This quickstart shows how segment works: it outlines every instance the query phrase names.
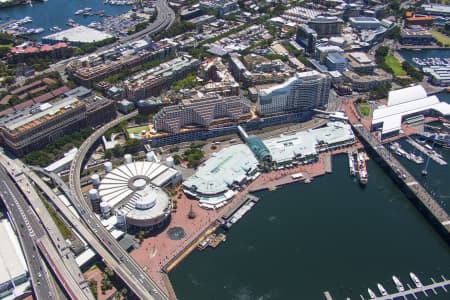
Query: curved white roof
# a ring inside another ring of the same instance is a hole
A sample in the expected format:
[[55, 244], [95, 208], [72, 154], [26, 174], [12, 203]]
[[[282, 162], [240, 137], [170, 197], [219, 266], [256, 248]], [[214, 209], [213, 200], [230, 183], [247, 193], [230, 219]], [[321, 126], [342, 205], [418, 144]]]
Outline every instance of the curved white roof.
[[144, 224], [146, 221], [151, 222], [144, 225], [150, 225], [156, 223], [168, 214], [168, 209], [170, 201], [169, 197], [160, 186], [171, 180], [174, 176], [178, 176], [178, 171], [158, 163], [145, 161], [137, 161], [121, 165], [105, 175], [101, 181], [98, 189], [101, 199], [106, 202], [112, 207], [116, 209], [126, 216], [129, 221], [133, 220], [139, 224]]
[[388, 97], [388, 106], [390, 106], [408, 102], [420, 99], [426, 98], [427, 94], [424, 88], [420, 85], [416, 85], [416, 86], [409, 87], [392, 91], [389, 92]]

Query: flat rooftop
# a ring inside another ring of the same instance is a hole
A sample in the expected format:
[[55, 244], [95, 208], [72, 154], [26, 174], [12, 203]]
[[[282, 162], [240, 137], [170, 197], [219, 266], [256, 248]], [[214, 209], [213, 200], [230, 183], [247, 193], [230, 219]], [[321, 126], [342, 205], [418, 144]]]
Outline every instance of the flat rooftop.
[[314, 156], [318, 154], [317, 146], [320, 144], [333, 144], [349, 142], [354, 140], [355, 138], [354, 134], [349, 125], [341, 122], [329, 122], [326, 127], [316, 129], [297, 132], [290, 134], [283, 134], [277, 137], [263, 140], [263, 142], [270, 152], [273, 161], [280, 163], [290, 161], [296, 157], [307, 157]]
[[18, 240], [13, 230], [11, 225], [7, 219], [2, 219], [0, 222], [0, 239], [2, 242], [2, 247], [0, 247], [0, 284], [10, 281], [12, 279], [17, 278], [22, 276], [26, 276], [28, 271], [24, 257]]
[[97, 30], [84, 26], [78, 26], [65, 30], [43, 37], [44, 40], [48, 40], [61, 41], [66, 40], [70, 42], [81, 43], [89, 43], [101, 41], [113, 37], [113, 36], [107, 33]]
[[4, 127], [11, 132], [16, 130], [18, 131], [27, 130], [36, 126], [42, 123], [46, 122], [63, 113], [68, 110], [84, 104], [76, 98], [72, 97], [70, 97], [51, 103], [47, 103], [35, 105], [13, 113], [9, 114], [5, 116], [0, 119], [0, 126]]

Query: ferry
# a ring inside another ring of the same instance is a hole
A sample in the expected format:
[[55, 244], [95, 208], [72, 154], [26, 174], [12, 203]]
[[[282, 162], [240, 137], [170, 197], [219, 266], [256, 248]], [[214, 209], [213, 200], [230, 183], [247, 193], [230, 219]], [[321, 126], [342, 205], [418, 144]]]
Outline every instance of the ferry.
[[366, 166], [366, 162], [364, 157], [364, 153], [362, 152], [358, 152], [357, 155], [357, 172], [360, 185], [365, 186], [368, 182], [368, 175]]
[[375, 299], [376, 298], [376, 294], [369, 288], [368, 287], [368, 292], [370, 299]]
[[423, 287], [423, 285], [419, 279], [415, 274], [411, 272], [410, 274], [409, 274], [412, 281], [413, 281], [417, 288]]
[[393, 281], [395, 284], [398, 291], [401, 292], [405, 291], [405, 289], [403, 285], [400, 281], [396, 276], [392, 276]]
[[387, 296], [388, 294], [384, 287], [379, 283], [378, 282], [377, 286], [382, 296]]

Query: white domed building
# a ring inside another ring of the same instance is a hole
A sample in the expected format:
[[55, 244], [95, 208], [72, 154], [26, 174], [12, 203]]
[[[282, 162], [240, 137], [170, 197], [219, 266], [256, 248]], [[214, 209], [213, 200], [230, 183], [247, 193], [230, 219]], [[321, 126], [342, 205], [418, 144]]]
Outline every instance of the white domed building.
[[117, 214], [125, 217], [126, 224], [141, 228], [146, 228], [151, 229], [160, 227], [168, 222], [170, 214], [170, 198], [163, 188], [169, 185], [174, 185], [182, 181], [181, 173], [176, 170], [165, 165], [154, 162], [146, 161], [132, 161], [128, 155], [125, 160], [124, 164], [106, 173], [100, 182], [98, 189], [98, 193], [102, 203], [106, 202], [111, 209]]

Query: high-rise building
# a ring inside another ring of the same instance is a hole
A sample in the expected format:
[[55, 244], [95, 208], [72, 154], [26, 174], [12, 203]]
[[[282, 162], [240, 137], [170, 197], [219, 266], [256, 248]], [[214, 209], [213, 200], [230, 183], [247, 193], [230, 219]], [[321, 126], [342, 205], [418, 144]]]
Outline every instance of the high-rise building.
[[334, 16], [319, 16], [315, 18], [314, 18], [309, 21], [308, 22], [308, 26], [314, 30], [315, 30], [319, 38], [322, 37], [334, 35], [340, 35], [342, 30], [342, 27], [344, 23], [342, 19]]
[[328, 100], [331, 81], [327, 75], [314, 71], [298, 73], [297, 74], [281, 84], [264, 89], [258, 89], [257, 113], [261, 115], [269, 115], [290, 112], [296, 112], [309, 111], [315, 108], [325, 106]]
[[312, 53], [314, 51], [314, 47], [317, 40], [317, 35], [316, 31], [312, 29], [312, 28], [305, 24], [300, 24], [297, 30], [296, 37], [296, 41], [305, 48], [306, 52]]
[[326, 60], [326, 65], [329, 71], [338, 71], [342, 73], [343, 72], [347, 69], [347, 61], [344, 56], [343, 57], [340, 53], [334, 52], [329, 54], [328, 53]]

